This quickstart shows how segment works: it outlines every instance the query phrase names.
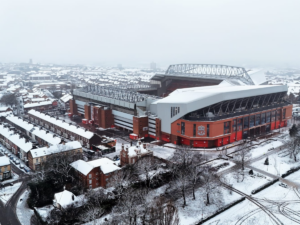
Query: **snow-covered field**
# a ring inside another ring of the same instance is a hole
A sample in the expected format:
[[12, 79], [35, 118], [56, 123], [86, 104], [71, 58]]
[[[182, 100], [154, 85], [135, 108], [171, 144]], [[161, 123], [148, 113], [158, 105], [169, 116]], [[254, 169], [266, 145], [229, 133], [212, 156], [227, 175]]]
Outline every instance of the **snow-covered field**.
[[269, 161], [269, 165], [264, 165], [266, 158], [260, 160], [256, 162], [251, 164], [251, 166], [258, 168], [272, 174], [277, 176], [281, 175], [286, 172], [293, 167], [299, 166], [300, 164], [300, 162], [296, 162], [287, 155], [287, 153], [281, 152], [280, 153], [274, 154], [268, 157]]
[[[34, 211], [28, 207], [27, 202], [27, 200], [29, 193], [27, 190], [20, 196], [20, 198], [18, 202], [16, 212], [19, 220], [22, 225], [31, 225], [30, 220], [30, 219], [34, 213]], [[22, 198], [22, 202], [21, 200]]]
[[187, 206], [183, 208], [182, 205], [184, 200], [180, 199], [176, 202], [176, 203], [180, 220], [180, 224], [189, 225], [195, 224], [196, 223], [200, 221], [202, 217], [204, 218], [212, 214], [214, 214], [219, 207], [222, 206], [226, 205], [241, 198], [241, 196], [235, 193], [229, 194], [229, 191], [226, 189], [221, 189], [221, 194], [218, 199], [217, 195], [216, 198], [218, 202], [216, 202], [207, 206], [204, 203], [206, 199], [205, 198], [206, 194], [203, 191], [203, 189], [198, 189], [195, 194], [196, 196], [196, 200], [192, 200], [192, 195], [187, 196]]
[[9, 200], [19, 188], [21, 186], [22, 182], [18, 182], [20, 183], [16, 183], [12, 186], [9, 186], [5, 187], [0, 190], [0, 199], [5, 205]]
[[245, 169], [245, 173], [243, 182], [242, 180], [242, 175], [239, 175], [239, 177], [237, 180], [237, 174], [235, 173], [226, 174], [222, 179], [225, 179], [226, 182], [230, 184], [235, 188], [247, 194], [251, 194], [251, 191], [267, 183], [272, 180], [270, 177], [267, 177], [258, 173], [254, 172], [254, 175], [252, 176], [249, 175], [249, 169]]

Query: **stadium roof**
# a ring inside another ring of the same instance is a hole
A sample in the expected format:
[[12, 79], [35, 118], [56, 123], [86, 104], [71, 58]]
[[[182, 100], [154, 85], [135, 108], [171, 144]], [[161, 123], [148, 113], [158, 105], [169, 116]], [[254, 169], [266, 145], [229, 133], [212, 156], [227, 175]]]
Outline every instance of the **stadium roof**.
[[[251, 85], [249, 86], [211, 86], [190, 88], [178, 89], [173, 92], [167, 97], [156, 101], [151, 104], [150, 109], [151, 113], [156, 115], [162, 119], [162, 131], [165, 132], [170, 133], [170, 124], [188, 113], [189, 113], [216, 103], [223, 101], [254, 96], [283, 92], [287, 92], [287, 86], [279, 86], [263, 85], [259, 86]], [[171, 118], [171, 112], [170, 114], [171, 107], [180, 107], [179, 113]]]

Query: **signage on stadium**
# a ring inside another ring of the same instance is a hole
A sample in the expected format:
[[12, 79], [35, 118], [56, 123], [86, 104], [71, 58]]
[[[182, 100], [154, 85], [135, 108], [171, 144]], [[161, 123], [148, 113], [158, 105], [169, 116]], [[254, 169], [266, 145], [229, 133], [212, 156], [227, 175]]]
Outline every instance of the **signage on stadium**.
[[205, 135], [205, 127], [201, 125], [202, 126], [198, 126], [198, 135], [203, 136]]

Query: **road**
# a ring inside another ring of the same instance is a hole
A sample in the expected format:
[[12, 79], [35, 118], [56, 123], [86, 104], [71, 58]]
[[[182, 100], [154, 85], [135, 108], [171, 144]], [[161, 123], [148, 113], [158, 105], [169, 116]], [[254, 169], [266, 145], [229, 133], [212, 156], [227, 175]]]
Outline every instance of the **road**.
[[0, 224], [3, 225], [21, 225], [21, 224], [18, 219], [16, 212], [16, 207], [19, 199], [22, 193], [26, 190], [28, 181], [30, 180], [30, 176], [26, 174], [16, 166], [13, 164], [11, 164], [12, 168], [13, 171], [21, 177], [16, 181], [14, 182], [22, 182], [22, 184], [15, 194], [11, 197], [9, 201], [4, 205], [2, 201], [0, 201]]

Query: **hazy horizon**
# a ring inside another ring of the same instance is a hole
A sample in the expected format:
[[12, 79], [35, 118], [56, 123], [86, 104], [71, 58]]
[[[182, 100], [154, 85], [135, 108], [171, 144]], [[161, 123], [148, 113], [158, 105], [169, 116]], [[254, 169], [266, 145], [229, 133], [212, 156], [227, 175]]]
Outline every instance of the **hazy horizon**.
[[125, 66], [133, 66], [148, 65], [152, 62], [156, 62], [160, 67], [165, 67], [170, 64], [181, 63], [199, 63], [222, 64], [245, 66], [300, 66], [298, 57], [300, 34], [298, 27], [300, 2], [295, 0], [285, 2], [276, 0], [257, 1], [235, 1], [231, 0], [199, 1], [157, 0], [147, 1], [130, 0], [100, 1], [92, 0], [88, 1], [70, 0], [59, 1], [55, 0], [50, 1], [30, 0], [25, 1], [15, 0], [13, 1], [1, 1], [0, 6], [0, 62], [28, 62], [31, 58], [35, 63], [80, 64], [103, 65], [112, 66], [120, 63]]

